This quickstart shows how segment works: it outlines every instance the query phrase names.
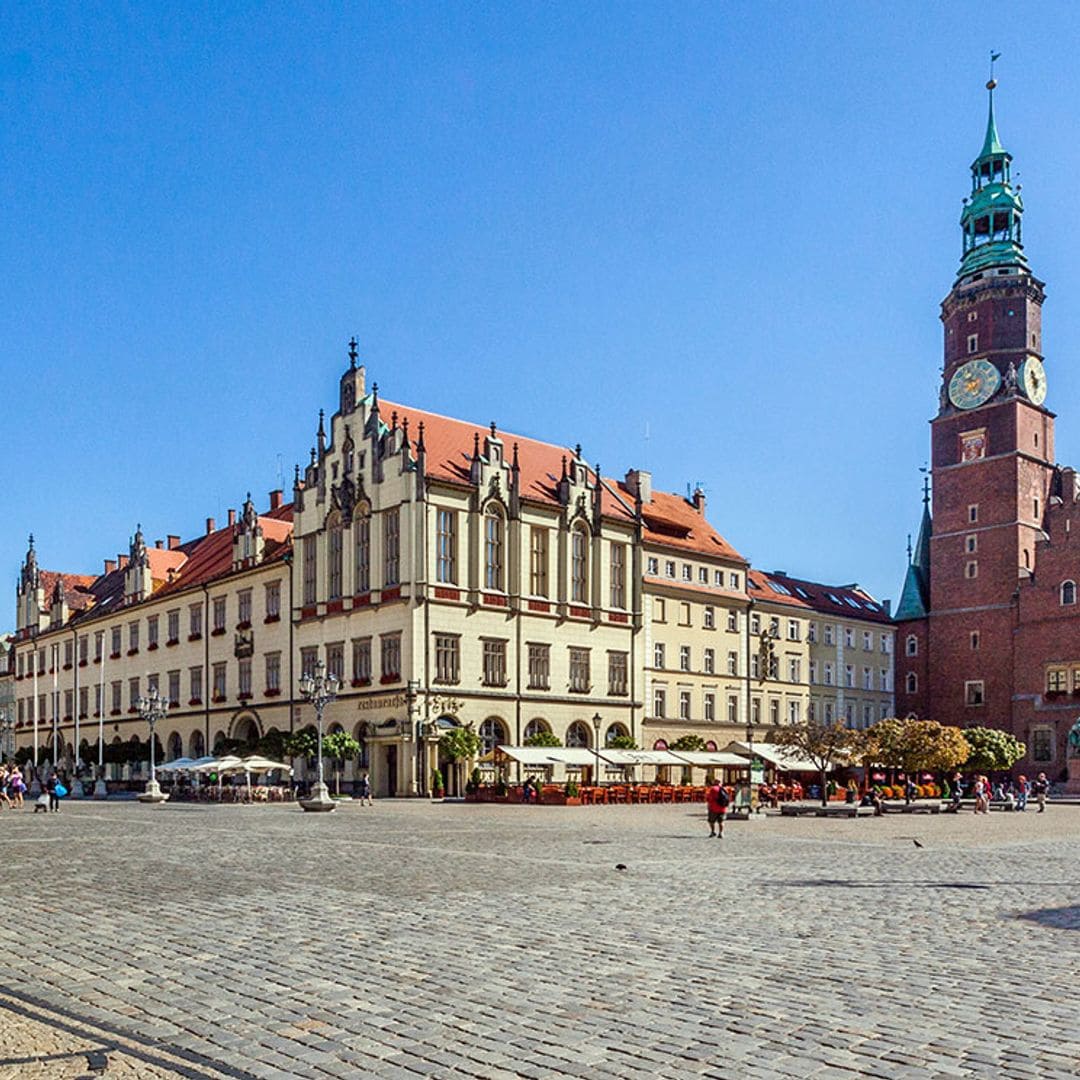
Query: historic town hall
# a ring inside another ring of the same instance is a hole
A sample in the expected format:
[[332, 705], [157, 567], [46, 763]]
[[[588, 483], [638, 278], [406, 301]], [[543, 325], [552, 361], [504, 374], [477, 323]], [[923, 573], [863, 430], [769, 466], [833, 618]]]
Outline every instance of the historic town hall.
[[1076, 471], [1054, 463], [1054, 413], [1048, 409], [1041, 326], [1044, 285], [1031, 271], [1022, 244], [1022, 200], [1012, 177], [1012, 159], [997, 135], [991, 79], [988, 123], [983, 147], [971, 167], [972, 188], [961, 213], [962, 259], [956, 281], [943, 303], [944, 353], [939, 410], [931, 422], [932, 511], [929, 486], [924, 495], [923, 519], [897, 610], [897, 712], [964, 726], [985, 725], [1011, 730], [1029, 748], [1019, 770], [1045, 770], [1052, 779], [1065, 779], [1068, 737], [1080, 706], [1080, 609], [1076, 606], [1080, 548], [1073, 546], [1072, 521], [1080, 522]]

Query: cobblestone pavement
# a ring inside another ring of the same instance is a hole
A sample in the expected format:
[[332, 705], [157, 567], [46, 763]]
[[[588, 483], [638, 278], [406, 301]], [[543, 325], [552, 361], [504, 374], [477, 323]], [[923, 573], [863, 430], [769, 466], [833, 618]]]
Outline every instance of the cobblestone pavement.
[[7, 958], [0, 984], [0, 1077], [420, 1077], [711, 1077], [1066, 1078], [1080, 1072], [1080, 807], [1053, 806], [1043, 814], [846, 820], [781, 819], [729, 824], [723, 841], [706, 839], [702, 808], [686, 806], [548, 808], [385, 802], [320, 817], [285, 806], [217, 807], [68, 803], [59, 816], [0, 811], [0, 850], [6, 891], [0, 937]]

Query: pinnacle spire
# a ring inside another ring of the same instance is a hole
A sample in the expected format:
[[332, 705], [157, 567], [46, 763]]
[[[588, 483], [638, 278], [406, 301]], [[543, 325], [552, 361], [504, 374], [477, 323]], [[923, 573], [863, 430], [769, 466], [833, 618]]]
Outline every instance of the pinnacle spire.
[[987, 128], [983, 146], [979, 158], [987, 158], [996, 155], [1002, 155], [1006, 152], [1000, 141], [996, 125], [994, 109], [994, 91], [997, 86], [997, 81], [992, 78], [986, 84], [989, 100]]

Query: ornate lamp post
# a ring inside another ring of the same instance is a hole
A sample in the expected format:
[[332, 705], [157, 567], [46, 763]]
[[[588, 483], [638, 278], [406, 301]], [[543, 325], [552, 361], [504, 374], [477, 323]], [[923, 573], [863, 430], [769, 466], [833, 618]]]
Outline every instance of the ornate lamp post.
[[6, 709], [0, 709], [0, 757], [11, 759], [14, 755], [13, 735], [15, 727], [15, 722], [10, 710]]
[[156, 686], [148, 695], [138, 699], [136, 706], [142, 719], [148, 723], [150, 731], [150, 777], [144, 792], [138, 796], [139, 802], [160, 803], [167, 800], [169, 795], [162, 793], [156, 779], [154, 746], [155, 742], [155, 727], [166, 715], [169, 705], [168, 701], [162, 698]]
[[317, 747], [318, 781], [311, 797], [300, 802], [303, 811], [314, 812], [332, 812], [336, 805], [330, 796], [324, 779], [323, 744], [323, 718], [325, 707], [336, 698], [340, 681], [334, 673], [326, 674], [324, 661], [318, 660], [314, 673], [306, 672], [300, 676], [300, 692], [304, 699], [315, 708], [317, 720]]
[[600, 780], [600, 763], [599, 748], [602, 723], [602, 718], [598, 711], [592, 719], [592, 723], [595, 735], [594, 740], [595, 770], [594, 785], [599, 786]]

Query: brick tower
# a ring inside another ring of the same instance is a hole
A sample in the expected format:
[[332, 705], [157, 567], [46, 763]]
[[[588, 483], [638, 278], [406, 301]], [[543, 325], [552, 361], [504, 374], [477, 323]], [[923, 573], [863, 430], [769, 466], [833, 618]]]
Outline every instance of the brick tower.
[[1023, 250], [1021, 190], [1011, 182], [1011, 156], [1000, 143], [994, 115], [994, 81], [990, 80], [987, 131], [981, 151], [971, 166], [972, 188], [961, 213], [962, 260], [954, 285], [941, 306], [945, 351], [938, 413], [931, 421], [932, 515], [927, 492], [918, 542], [912, 553], [897, 615], [897, 707], [900, 715], [912, 714], [962, 726], [986, 725], [1016, 731], [1016, 645], [1020, 590], [1033, 579], [1050, 497], [1060, 481], [1054, 466], [1054, 415], [1045, 406], [1046, 384], [1041, 347], [1043, 284], [1031, 273]]

